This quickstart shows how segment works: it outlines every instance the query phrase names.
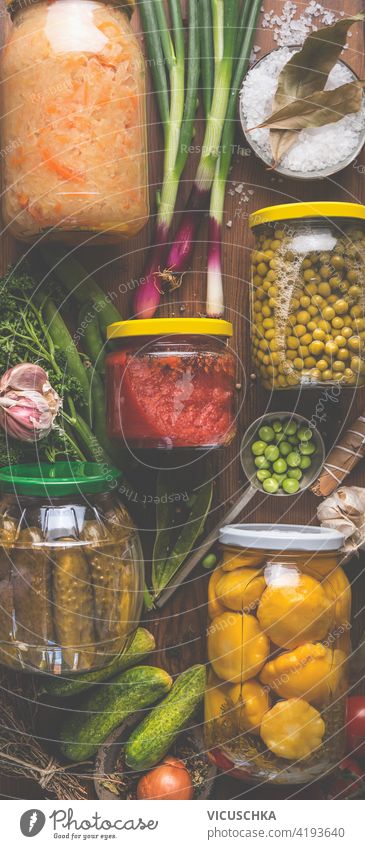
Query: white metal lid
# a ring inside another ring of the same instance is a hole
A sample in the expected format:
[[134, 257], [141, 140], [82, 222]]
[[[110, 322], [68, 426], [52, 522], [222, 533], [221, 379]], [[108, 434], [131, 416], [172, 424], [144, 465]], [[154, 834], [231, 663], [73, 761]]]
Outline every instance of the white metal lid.
[[246, 549], [251, 548], [263, 550], [298, 551], [335, 551], [340, 549], [344, 542], [344, 536], [338, 531], [322, 527], [314, 526], [282, 524], [275, 525], [265, 524], [238, 524], [224, 526], [220, 531], [219, 538], [220, 543]]

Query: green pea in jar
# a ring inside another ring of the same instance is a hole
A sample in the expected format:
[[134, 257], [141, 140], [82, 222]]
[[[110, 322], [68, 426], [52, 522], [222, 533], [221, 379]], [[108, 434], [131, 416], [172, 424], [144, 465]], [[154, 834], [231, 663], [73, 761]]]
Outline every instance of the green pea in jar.
[[365, 208], [360, 204], [332, 202], [286, 204], [266, 208], [251, 214], [250, 223], [256, 242], [252, 255], [252, 281], [251, 316], [253, 359], [263, 385], [269, 390], [334, 385], [356, 388], [365, 384], [365, 311], [363, 277], [365, 254]]

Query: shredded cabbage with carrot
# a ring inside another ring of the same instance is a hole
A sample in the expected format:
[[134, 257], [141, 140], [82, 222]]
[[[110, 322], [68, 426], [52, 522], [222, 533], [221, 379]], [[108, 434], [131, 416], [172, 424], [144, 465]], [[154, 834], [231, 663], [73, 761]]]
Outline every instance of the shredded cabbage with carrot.
[[5, 222], [19, 238], [30, 238], [50, 228], [63, 231], [109, 231], [111, 240], [114, 234], [132, 236], [141, 229], [148, 216], [144, 71], [143, 60], [138, 41], [124, 13], [113, 5], [92, 0], [56, 0], [50, 4], [42, 2], [30, 6], [16, 15], [1, 61], [3, 100], [3, 141], [5, 180], [3, 208]]

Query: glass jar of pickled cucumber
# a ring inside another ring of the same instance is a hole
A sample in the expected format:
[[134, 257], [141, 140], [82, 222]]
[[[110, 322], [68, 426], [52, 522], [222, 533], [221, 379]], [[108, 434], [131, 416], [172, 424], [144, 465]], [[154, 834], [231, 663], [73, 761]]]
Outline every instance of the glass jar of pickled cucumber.
[[95, 464], [80, 462], [14, 466], [0, 469], [0, 664], [32, 672], [37, 670], [54, 674], [73, 673], [101, 668], [127, 647], [140, 618], [143, 598], [143, 559], [138, 535], [127, 512], [116, 495], [120, 473]]
[[345, 718], [348, 658], [350, 653], [350, 619], [351, 593], [348, 581], [340, 563], [339, 551], [344, 541], [340, 532], [318, 527], [282, 525], [236, 525], [223, 528], [220, 533], [222, 561], [210, 578], [208, 594], [209, 627], [207, 640], [209, 669], [205, 701], [205, 738], [212, 758], [218, 766], [234, 770], [235, 776], [252, 781], [268, 780], [283, 784], [300, 784], [316, 779], [340, 761], [345, 749]]
[[251, 215], [250, 222], [257, 243], [252, 254], [252, 283], [251, 316], [253, 359], [263, 384], [268, 389], [283, 389], [338, 384], [348, 387], [365, 385], [365, 307], [363, 277], [365, 254], [365, 206], [350, 203], [321, 202], [285, 204], [260, 210]]

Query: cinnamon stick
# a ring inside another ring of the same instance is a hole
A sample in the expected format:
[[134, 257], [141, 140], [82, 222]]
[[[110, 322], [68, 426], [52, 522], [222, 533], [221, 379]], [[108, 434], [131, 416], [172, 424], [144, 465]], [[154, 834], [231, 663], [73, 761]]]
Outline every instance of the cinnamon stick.
[[321, 473], [317, 480], [310, 489], [318, 496], [327, 497], [338, 488], [363, 457], [365, 457], [365, 415], [358, 417], [354, 423], [346, 430], [328, 456]]

